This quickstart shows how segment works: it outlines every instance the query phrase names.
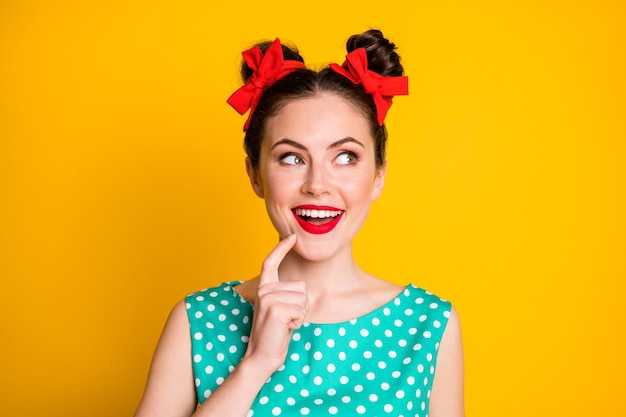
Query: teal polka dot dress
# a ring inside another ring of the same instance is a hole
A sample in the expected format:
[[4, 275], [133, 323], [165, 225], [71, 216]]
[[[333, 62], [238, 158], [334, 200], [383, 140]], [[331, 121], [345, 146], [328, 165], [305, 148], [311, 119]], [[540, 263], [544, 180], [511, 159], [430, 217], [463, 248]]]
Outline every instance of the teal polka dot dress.
[[[285, 363], [266, 382], [253, 403], [248, 416], [360, 416], [427, 417], [429, 408], [429, 399], [436, 365], [437, 351], [452, 308], [449, 302], [411, 284], [406, 287], [395, 299], [367, 314], [349, 321], [331, 324], [304, 323], [302, 327], [294, 331]], [[185, 300], [190, 324], [193, 370], [199, 404], [205, 401], [237, 365], [245, 353], [252, 322], [253, 306], [232, 289], [239, 282], [223, 284], [188, 295]]]

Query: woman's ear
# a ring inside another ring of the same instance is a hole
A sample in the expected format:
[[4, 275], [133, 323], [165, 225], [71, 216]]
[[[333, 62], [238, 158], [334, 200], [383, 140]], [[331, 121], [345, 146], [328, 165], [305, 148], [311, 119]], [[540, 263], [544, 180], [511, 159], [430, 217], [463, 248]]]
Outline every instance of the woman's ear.
[[378, 199], [382, 193], [384, 187], [384, 183], [387, 169], [387, 161], [385, 161], [382, 166], [377, 169], [376, 176], [374, 180], [374, 183], [372, 191], [372, 197], [371, 201], [374, 201]]
[[246, 170], [252, 187], [256, 195], [260, 198], [264, 198], [264, 195], [262, 183], [258, 170], [251, 165], [250, 159], [246, 156], [245, 162]]

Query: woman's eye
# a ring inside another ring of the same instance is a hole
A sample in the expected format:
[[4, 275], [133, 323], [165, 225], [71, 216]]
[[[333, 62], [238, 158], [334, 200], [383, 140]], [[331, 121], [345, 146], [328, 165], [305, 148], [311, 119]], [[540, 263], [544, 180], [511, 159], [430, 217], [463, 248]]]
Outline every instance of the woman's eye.
[[294, 165], [303, 164], [304, 162], [301, 157], [295, 154], [289, 154], [282, 157], [281, 157], [280, 161], [285, 164], [292, 165]]
[[344, 152], [337, 156], [336, 160], [338, 164], [345, 165], [349, 165], [354, 164], [356, 163], [358, 158], [357, 157], [354, 153], [350, 152]]

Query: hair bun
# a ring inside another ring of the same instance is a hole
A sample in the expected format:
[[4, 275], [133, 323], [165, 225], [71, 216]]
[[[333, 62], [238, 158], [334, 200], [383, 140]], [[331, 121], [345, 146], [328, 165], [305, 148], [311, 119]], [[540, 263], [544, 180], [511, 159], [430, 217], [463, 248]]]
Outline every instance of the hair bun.
[[348, 40], [346, 46], [348, 54], [357, 48], [365, 48], [368, 60], [368, 68], [384, 76], [403, 76], [404, 70], [400, 62], [400, 57], [395, 51], [397, 46], [385, 38], [381, 31], [376, 29], [372, 29], [360, 34], [352, 35]]

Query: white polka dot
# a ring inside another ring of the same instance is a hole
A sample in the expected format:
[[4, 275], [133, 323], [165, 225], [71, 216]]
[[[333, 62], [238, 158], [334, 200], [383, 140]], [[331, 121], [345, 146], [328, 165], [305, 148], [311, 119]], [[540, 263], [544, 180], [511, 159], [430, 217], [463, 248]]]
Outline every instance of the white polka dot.
[[391, 350], [388, 352], [388, 356], [391, 358], [395, 358], [397, 357], [397, 353], [395, 351]]
[[431, 303], [429, 307], [432, 309], [434, 309], [438, 308], [438, 304], [433, 302], [434, 303]]
[[234, 324], [232, 324], [229, 326], [229, 330], [233, 332], [237, 331], [238, 330], [238, 326]]
[[348, 396], [343, 396], [342, 398], [342, 402], [345, 403], [349, 403], [351, 400], [352, 399]]
[[281, 392], [284, 390], [284, 386], [281, 384], [277, 384], [274, 388], [275, 391], [280, 393]]
[[315, 352], [313, 356], [315, 360], [319, 360], [318, 361], [322, 359], [323, 355], [321, 352], [317, 351], [318, 352]]
[[334, 373], [336, 369], [335, 365], [331, 363], [327, 365], [327, 371], [330, 373]]
[[360, 336], [367, 337], [369, 335], [369, 331], [366, 329], [361, 329], [360, 334], [362, 335]]
[[224, 381], [224, 378], [222, 377], [218, 377], [216, 380], [217, 385], [221, 385]]
[[297, 377], [293, 375], [290, 375], [289, 377], [289, 381], [293, 384], [297, 383]]
[[340, 381], [341, 384], [347, 384], [349, 382], [349, 378], [346, 376], [341, 376], [339, 381]]
[[365, 359], [369, 359], [373, 357], [371, 356], [373, 356], [371, 351], [365, 351], [363, 352], [363, 356]]
[[196, 317], [194, 318], [201, 318], [203, 315], [203, 313], [199, 311], [197, 311], [194, 316]]
[[374, 326], [378, 326], [380, 324], [380, 320], [379, 319], [375, 317], [375, 318], [372, 319], [372, 323]]
[[310, 366], [306, 365], [302, 368], [302, 373], [306, 375], [307, 374], [310, 372]]
[[329, 407], [329, 410], [328, 410], [331, 415], [333, 415], [337, 414], [338, 410], [337, 407], [333, 406]]
[[330, 388], [327, 390], [327, 394], [330, 396], [334, 396], [336, 394], [336, 390], [334, 388]]
[[209, 365], [205, 367], [205, 373], [207, 374], [211, 374], [213, 372], [214, 368], [210, 365]]
[[382, 341], [378, 340], [377, 339], [374, 343], [376, 347], [381, 348], [383, 345]]
[[414, 328], [410, 328], [408, 332], [409, 332], [410, 335], [415, 335], [417, 333], [417, 329], [413, 327]]
[[315, 378], [314, 376], [313, 383], [316, 385], [321, 385], [323, 381], [321, 377], [320, 376], [316, 376]]
[[374, 402], [378, 401], [378, 396], [375, 394], [370, 394], [369, 397], [370, 402]]
[[399, 378], [401, 374], [399, 371], [395, 371], [393, 372], [392, 373], [392, 377], [395, 378]]
[[435, 367], [432, 365], [431, 364], [430, 370], [430, 374], [433, 375], [435, 371]]
[[395, 300], [394, 298], [394, 304], [395, 306], [399, 306], [401, 303], [400, 299], [396, 298]]
[[385, 382], [384, 381], [381, 385], [381, 389], [387, 391], [385, 390], [389, 390], [390, 386], [389, 383]]
[[431, 338], [431, 332], [429, 331], [425, 331], [423, 334], [424, 337], [428, 339]]
[[407, 404], [407, 410], [411, 411], [413, 408], [413, 403], [412, 401], [408, 401]]
[[436, 319], [433, 323], [433, 325], [435, 328], [439, 328], [441, 327], [441, 323], [437, 320]]
[[338, 334], [341, 336], [345, 336], [346, 334], [346, 329], [342, 327], [341, 326], [338, 330]]
[[305, 407], [302, 407], [300, 411], [301, 415], [308, 415], [310, 411], [309, 408]]
[[210, 394], [211, 396], [211, 391], [209, 390], [205, 390], [203, 394], [205, 398], [209, 398]]
[[300, 391], [300, 395], [303, 397], [308, 397], [309, 395], [309, 391], [307, 389], [303, 389]]
[[424, 322], [427, 318], [427, 316], [425, 315], [421, 315], [418, 319], [420, 322]]
[[201, 340], [203, 336], [202, 333], [198, 332], [197, 331], [194, 335], [194, 339], [197, 340]]
[[427, 353], [426, 357], [427, 361], [431, 362], [433, 358], [433, 355], [431, 353]]
[[305, 351], [309, 351], [311, 348], [311, 344], [310, 342], [306, 342], [304, 347]]
[[230, 303], [229, 302], [228, 300], [221, 300], [220, 303], [221, 304], [224, 306], [226, 306]]
[[330, 348], [333, 348], [335, 345], [335, 341], [333, 339], [329, 339], [326, 341], [326, 345]]
[[221, 362], [222, 361], [224, 360], [224, 354], [222, 353], [218, 353], [216, 356], [217, 360]]
[[398, 345], [402, 347], [404, 347], [409, 343], [406, 340], [402, 339], [401, 338], [398, 342]]
[[421, 397], [421, 389], [418, 388], [416, 391], [416, 397], [419, 398]]
[[412, 360], [412, 358], [410, 357], [406, 357], [403, 361], [402, 363], [405, 365], [408, 365]]
[[419, 373], [423, 373], [424, 369], [424, 366], [421, 364], [419, 364], [417, 368], [417, 369]]
[[354, 386], [354, 391], [357, 392], [362, 392], [363, 390], [363, 386], [359, 384], [358, 384]]
[[395, 395], [396, 395], [397, 398], [400, 399], [404, 398], [405, 394], [403, 390], [398, 390]]
[[275, 407], [272, 409], [272, 413], [275, 417], [276, 416], [280, 415], [282, 411], [281, 408], [277, 407]]
[[237, 347], [233, 345], [234, 346], [230, 346], [228, 350], [229, 350], [230, 353], [235, 353], [237, 351]]
[[413, 376], [409, 376], [407, 379], [407, 383], [410, 385], [414, 385], [415, 383], [415, 378]]
[[444, 317], [449, 318], [450, 316], [450, 311], [446, 311], [443, 313]]
[[249, 322], [250, 318], [249, 316], [245, 316], [242, 320], [244, 324], [247, 324]]
[[318, 327], [319, 328], [315, 328], [314, 333], [315, 336], [320, 336], [322, 332], [322, 329]]
[[191, 304], [189, 303], [184, 304], [186, 305], [186, 309], [189, 310], [191, 308]]
[[294, 353], [290, 356], [292, 361], [298, 361], [300, 357], [298, 353]]
[[387, 307], [386, 306], [383, 310], [383, 314], [386, 316], [389, 316], [391, 312], [390, 313], [390, 309]]
[[393, 410], [393, 406], [390, 404], [386, 404], [384, 407], [384, 411], [387, 413], [391, 413]]
[[423, 384], [425, 385], [423, 386], [427, 386], [428, 384], [428, 377], [425, 377], [424, 380]]
[[294, 332], [292, 336], [292, 340], [297, 341], [301, 340], [301, 335], [300, 333], [296, 333]]
[[422, 304], [424, 301], [424, 299], [420, 297], [416, 299], [415, 302], [417, 304]]
[[413, 349], [414, 351], [418, 351], [421, 350], [422, 346], [420, 343], [418, 343], [414, 345]]
[[369, 372], [366, 374], [366, 378], [369, 380], [374, 380], [375, 378], [375, 374], [373, 372]]
[[218, 320], [222, 322], [226, 320], [226, 315], [224, 314], [219, 314], [218, 316]]
[[213, 291], [209, 293], [209, 296], [214, 298], [217, 297], [218, 293], [215, 291]]
[[355, 340], [351, 340], [349, 343], [350, 348], [355, 349], [358, 345], [356, 341]]
[[238, 315], [240, 314], [240, 310], [235, 308], [236, 309], [234, 309], [230, 312], [234, 315]]
[[426, 406], [425, 402], [422, 402], [421, 404], [421, 408], [424, 412]]
[[206, 349], [210, 351], [211, 350], [213, 349], [213, 345], [212, 342], [208, 342], [206, 345]]
[[387, 329], [388, 330], [385, 330], [384, 334], [386, 335], [384, 336], [391, 337], [393, 336], [393, 332], [391, 330]]
[[364, 406], [360, 405], [356, 408], [357, 413], [361, 414], [365, 414], [366, 410], [366, 408]]
[[195, 386], [198, 387], [199, 387], [199, 386], [201, 382], [199, 378], [196, 378], [195, 381]]
[[317, 398], [314, 400], [314, 404], [319, 405], [323, 404], [323, 399], [319, 398]]
[[198, 296], [196, 296], [196, 300], [199, 301], [204, 301], [204, 297], [200, 295]]
[[241, 337], [241, 341], [245, 343], [248, 343], [249, 339], [249, 337], [244, 335], [244, 336]]
[[193, 359], [195, 363], [198, 363], [202, 360], [202, 356], [199, 354], [195, 354]]
[[217, 339], [222, 342], [226, 341], [226, 337], [223, 335], [219, 335], [218, 334]]
[[214, 311], [216, 307], [214, 306], [216, 305], [210, 304], [207, 306], [207, 310], [210, 312]]
[[378, 367], [381, 369], [385, 369], [387, 366], [387, 364], [383, 361], [379, 361], [378, 363]]
[[295, 405], [296, 402], [294, 398], [292, 397], [288, 397], [286, 401], [288, 405], [292, 406]]
[[346, 353], [344, 352], [339, 352], [338, 357], [341, 361], [344, 361], [347, 357]]
[[401, 327], [403, 324], [403, 322], [401, 320], [397, 319], [394, 321], [394, 325], [397, 327]]

